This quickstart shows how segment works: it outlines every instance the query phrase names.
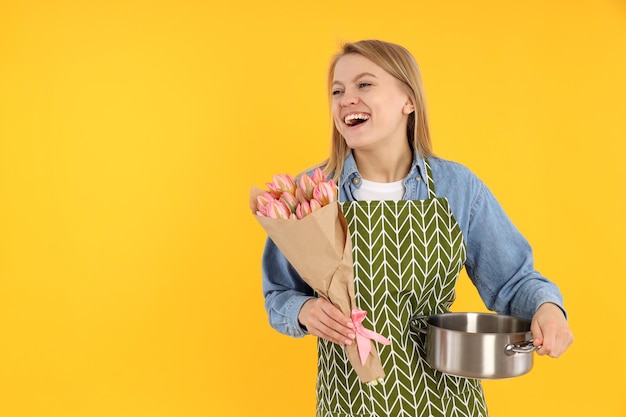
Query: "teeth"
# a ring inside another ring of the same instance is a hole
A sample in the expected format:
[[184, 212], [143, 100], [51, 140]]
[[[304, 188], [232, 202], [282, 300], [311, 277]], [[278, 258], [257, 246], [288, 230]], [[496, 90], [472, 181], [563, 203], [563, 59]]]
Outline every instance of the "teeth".
[[345, 115], [344, 122], [347, 124], [353, 124], [353, 121], [358, 120], [365, 121], [369, 119], [369, 115], [361, 113], [354, 113], [346, 116]]

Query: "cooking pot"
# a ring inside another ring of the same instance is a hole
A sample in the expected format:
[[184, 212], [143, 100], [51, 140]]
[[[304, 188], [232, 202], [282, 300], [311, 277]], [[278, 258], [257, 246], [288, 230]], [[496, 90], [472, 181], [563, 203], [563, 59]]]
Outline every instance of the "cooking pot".
[[458, 376], [481, 379], [501, 379], [519, 376], [531, 371], [533, 358], [532, 352], [540, 347], [533, 345], [529, 321], [510, 316], [487, 313], [446, 313], [428, 316], [419, 315], [412, 318], [410, 324], [412, 330], [426, 335], [425, 340], [426, 361], [432, 367], [442, 372]]

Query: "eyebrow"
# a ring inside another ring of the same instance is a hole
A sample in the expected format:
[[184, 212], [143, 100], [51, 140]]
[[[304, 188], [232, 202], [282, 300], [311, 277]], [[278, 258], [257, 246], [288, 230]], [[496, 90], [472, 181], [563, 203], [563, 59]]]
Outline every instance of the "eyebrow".
[[[377, 76], [371, 73], [368, 72], [364, 72], [357, 75], [353, 78], [352, 82], [354, 82], [361, 78], [365, 76], [370, 76], [374, 78], [377, 78]], [[333, 85], [338, 84], [344, 84], [339, 81], [335, 81], [334, 80]]]

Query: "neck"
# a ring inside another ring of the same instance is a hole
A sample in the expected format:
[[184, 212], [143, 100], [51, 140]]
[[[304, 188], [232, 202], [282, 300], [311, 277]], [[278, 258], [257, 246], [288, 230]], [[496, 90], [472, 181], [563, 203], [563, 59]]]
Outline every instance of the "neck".
[[406, 146], [394, 152], [393, 148], [384, 152], [375, 152], [353, 151], [355, 160], [360, 173], [364, 179], [375, 182], [386, 183], [398, 181], [404, 179], [409, 172], [412, 164], [413, 156], [408, 142]]

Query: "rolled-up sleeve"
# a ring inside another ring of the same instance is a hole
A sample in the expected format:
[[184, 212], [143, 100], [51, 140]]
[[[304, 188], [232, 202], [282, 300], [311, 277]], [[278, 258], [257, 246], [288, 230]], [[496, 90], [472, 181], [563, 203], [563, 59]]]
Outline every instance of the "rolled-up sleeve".
[[265, 247], [262, 262], [262, 288], [265, 299], [265, 306], [268, 316], [270, 325], [280, 333], [294, 337], [302, 337], [308, 333], [301, 325], [298, 320], [298, 315], [303, 304], [310, 299], [315, 297], [314, 291], [307, 285], [272, 241], [268, 238]]

